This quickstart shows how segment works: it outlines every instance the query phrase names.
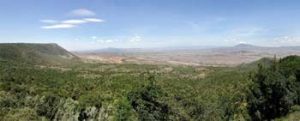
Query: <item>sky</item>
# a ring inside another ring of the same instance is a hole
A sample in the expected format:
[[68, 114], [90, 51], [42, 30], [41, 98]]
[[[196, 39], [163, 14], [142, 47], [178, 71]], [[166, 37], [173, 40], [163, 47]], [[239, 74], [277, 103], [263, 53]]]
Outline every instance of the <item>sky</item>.
[[118, 48], [152, 48], [175, 47], [204, 46], [233, 46], [242, 43], [264, 46], [300, 46], [300, 0], [0, 0], [0, 43], [14, 43], [18, 42], [29, 43], [56, 43], [69, 50], [85, 50], [105, 48], [109, 47]]

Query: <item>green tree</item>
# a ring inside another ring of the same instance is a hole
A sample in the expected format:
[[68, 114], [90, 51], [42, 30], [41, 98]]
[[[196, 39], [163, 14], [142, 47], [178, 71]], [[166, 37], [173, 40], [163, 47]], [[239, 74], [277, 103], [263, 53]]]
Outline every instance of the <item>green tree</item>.
[[149, 81], [150, 81], [148, 85], [144, 86], [141, 88], [135, 91], [133, 91], [128, 94], [128, 98], [130, 102], [133, 109], [137, 111], [139, 116], [139, 119], [143, 121], [163, 121], [168, 120], [169, 110], [169, 109], [168, 105], [159, 100], [160, 97], [164, 96], [164, 94], [159, 86], [155, 84], [155, 80], [153, 76], [150, 76]]
[[269, 68], [265, 68], [261, 65], [259, 65], [259, 68], [256, 74], [252, 77], [251, 78], [253, 82], [253, 84], [250, 88], [250, 92], [248, 95], [248, 110], [253, 120], [270, 120], [287, 114], [294, 103], [295, 100], [297, 96], [297, 94], [295, 90], [295, 78], [288, 78], [279, 70], [278, 66], [279, 66], [277, 62], [276, 62]]

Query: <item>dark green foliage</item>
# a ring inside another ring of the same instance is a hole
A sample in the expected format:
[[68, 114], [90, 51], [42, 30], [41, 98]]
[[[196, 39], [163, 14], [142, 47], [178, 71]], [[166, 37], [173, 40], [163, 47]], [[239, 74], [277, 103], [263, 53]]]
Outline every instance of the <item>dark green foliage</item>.
[[278, 64], [275, 59], [274, 62], [270, 67], [264, 67], [260, 64], [258, 70], [252, 78], [253, 83], [250, 88], [250, 93], [249, 91], [247, 102], [248, 100], [248, 107], [249, 113], [253, 120], [270, 120], [282, 116], [286, 115], [290, 111], [291, 107], [298, 102], [297, 100], [299, 97], [299, 84], [296, 80], [300, 62], [299, 57], [295, 56], [292, 56], [282, 59]]
[[124, 99], [121, 101], [120, 102], [117, 107], [116, 118], [117, 121], [130, 121], [132, 116], [132, 108], [128, 101], [126, 100], [128, 99]]
[[297, 82], [294, 82], [292, 86], [288, 87], [290, 88], [295, 92], [297, 93], [295, 104], [300, 104], [300, 56], [289, 56], [279, 60], [279, 67], [281, 74], [285, 76], [286, 78], [295, 80]]
[[51, 96], [46, 96], [42, 102], [41, 102], [37, 105], [37, 109], [36, 111], [39, 116], [44, 116], [51, 120], [53, 120], [56, 113], [57, 112], [60, 101], [60, 98], [59, 97], [50, 95]]
[[150, 83], [147, 85], [135, 91], [131, 92], [128, 94], [128, 98], [130, 102], [133, 109], [137, 111], [139, 115], [139, 119], [143, 121], [163, 121], [168, 120], [169, 110], [169, 109], [168, 105], [159, 100], [160, 97], [165, 96], [161, 89], [158, 85], [155, 85], [155, 81], [151, 75], [150, 79]]
[[[192, 119], [197, 120], [203, 120], [204, 117], [203, 116], [205, 112], [204, 106], [200, 103], [195, 100], [187, 100], [183, 101], [183, 106], [188, 109], [190, 110], [187, 113]], [[187, 120], [186, 118], [185, 120]]]
[[78, 121], [84, 121], [88, 119], [88, 116], [87, 115], [85, 111], [84, 113], [84, 109], [81, 109], [78, 119]]
[[289, 110], [292, 105], [293, 101], [292, 97], [293, 93], [288, 89], [289, 84], [288, 83], [289, 80], [286, 80], [280, 73], [272, 72], [268, 70], [262, 69], [258, 72], [258, 73], [254, 78], [254, 83], [255, 83], [251, 89], [252, 93], [249, 97], [249, 105], [250, 105], [249, 109], [250, 115], [252, 115], [253, 119], [258, 120], [268, 119], [269, 120], [287, 114]]
[[296, 75], [297, 82], [300, 82], [300, 69], [297, 69], [296, 72], [295, 76]]
[[278, 65], [280, 69], [280, 71], [285, 77], [289, 77], [288, 76], [296, 74], [298, 71], [299, 73], [300, 67], [300, 56], [290, 56], [286, 57], [282, 59], [279, 60], [279, 64]]

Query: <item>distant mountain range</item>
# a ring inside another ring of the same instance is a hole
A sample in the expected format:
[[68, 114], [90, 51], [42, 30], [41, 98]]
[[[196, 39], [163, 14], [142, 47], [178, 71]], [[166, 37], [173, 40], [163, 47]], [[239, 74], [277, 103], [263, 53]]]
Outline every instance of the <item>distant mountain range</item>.
[[148, 49], [140, 48], [108, 48], [92, 50], [78, 52], [81, 53], [110, 53], [119, 54], [126, 53], [145, 52], [155, 52], [174, 51], [193, 51], [197, 50], [222, 51], [228, 52], [233, 51], [265, 51], [263, 50], [272, 51], [300, 51], [300, 46], [291, 46], [273, 47], [267, 47], [259, 46], [248, 44], [239, 44], [234, 46], [228, 47], [224, 47], [218, 46], [220, 47], [214, 46], [199, 46], [181, 47], [176, 47], [158, 48], [146, 48]]
[[95, 50], [80, 52], [74, 52], [74, 54], [68, 51], [56, 44], [41, 44], [19, 43], [4, 43], [0, 45], [0, 61], [5, 61], [21, 63], [27, 63], [38, 64], [61, 65], [68, 64], [72, 62], [76, 62], [82, 59], [90, 59], [102, 61], [124, 63], [122, 62], [143, 63], [171, 63], [175, 64], [208, 65], [238, 65], [238, 64], [251, 62], [259, 59], [263, 57], [272, 57], [275, 55], [279, 57], [284, 57], [290, 55], [300, 55], [300, 46], [286, 47], [266, 47], [258, 46], [247, 44], [240, 44], [235, 46], [229, 47], [193, 47], [163, 48], [142, 49], [140, 48], [110, 48]]
[[258, 46], [247, 44], [241, 44], [231, 47], [225, 47], [215, 48], [211, 50], [227, 53], [234, 52], [256, 52], [261, 53], [278, 54], [289, 54], [299, 53], [300, 51], [300, 46], [288, 46], [272, 47], [268, 47]]
[[296, 49], [300, 49], [300, 46], [285, 46], [273, 47], [259, 46], [248, 44], [239, 44], [233, 47], [233, 48], [248, 49], [257, 49], [255, 48], [263, 49], [267, 49], [280, 48], [284, 48], [287, 49], [285, 48]]
[[189, 47], [183, 47], [161, 48], [142, 49], [138, 48], [128, 48], [124, 49], [120, 48], [110, 48], [88, 51], [75, 53], [79, 56], [83, 58], [87, 58], [95, 60], [108, 62], [127, 63], [152, 63], [150, 64], [165, 63], [191, 65], [214, 66], [232, 66], [255, 61], [261, 58], [268, 57], [268, 58], [276, 56], [280, 58], [291, 55], [300, 55], [300, 46], [282, 47], [266, 47], [258, 46], [247, 44], [239, 44], [239, 45], [228, 47], [201, 47], [197, 46]]

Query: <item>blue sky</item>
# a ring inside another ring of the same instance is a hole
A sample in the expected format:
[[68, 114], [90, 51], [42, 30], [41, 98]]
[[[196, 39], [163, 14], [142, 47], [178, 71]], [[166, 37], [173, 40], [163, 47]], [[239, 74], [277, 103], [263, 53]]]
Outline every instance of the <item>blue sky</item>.
[[300, 45], [300, 0], [0, 0], [0, 42], [58, 43], [69, 50], [81, 50], [103, 48], [107, 47], [128, 48], [178, 47], [185, 46], [230, 46], [242, 43], [246, 43], [265, 46], [289, 46]]

